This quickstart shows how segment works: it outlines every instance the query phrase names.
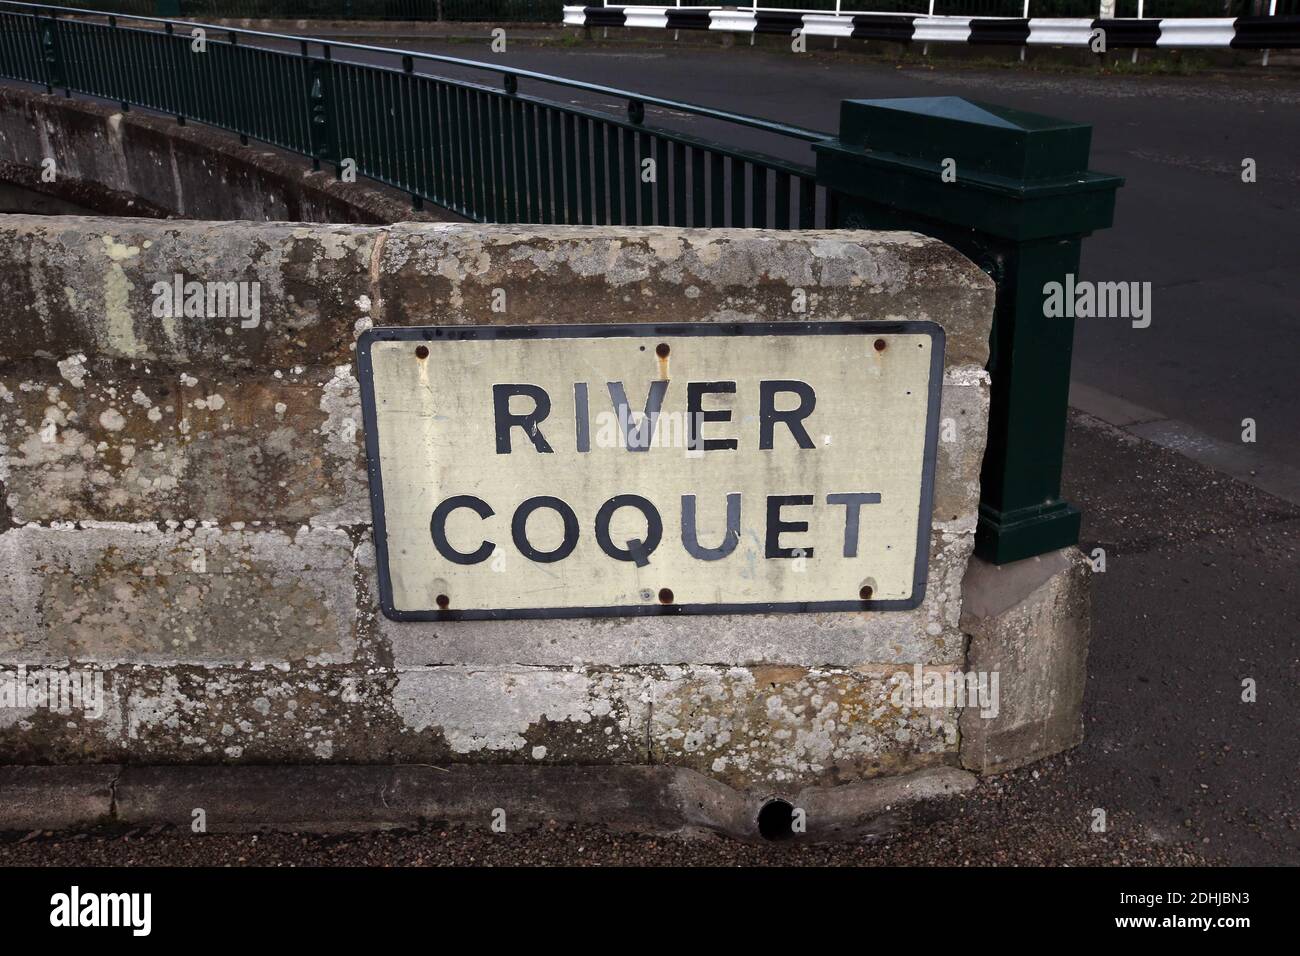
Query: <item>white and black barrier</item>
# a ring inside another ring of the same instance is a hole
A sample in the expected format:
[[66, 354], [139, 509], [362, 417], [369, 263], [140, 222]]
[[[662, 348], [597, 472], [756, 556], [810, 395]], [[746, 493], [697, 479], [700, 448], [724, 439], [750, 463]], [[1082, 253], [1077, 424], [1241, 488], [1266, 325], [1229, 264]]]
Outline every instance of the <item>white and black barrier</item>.
[[1300, 17], [1178, 18], [1109, 19], [1079, 18], [1012, 18], [937, 16], [893, 13], [843, 14], [663, 6], [565, 6], [564, 23], [571, 26], [628, 27], [791, 35], [797, 29], [807, 36], [925, 42], [1086, 47], [1093, 45], [1094, 31], [1103, 29], [1107, 48], [1191, 48], [1280, 49], [1300, 47]]

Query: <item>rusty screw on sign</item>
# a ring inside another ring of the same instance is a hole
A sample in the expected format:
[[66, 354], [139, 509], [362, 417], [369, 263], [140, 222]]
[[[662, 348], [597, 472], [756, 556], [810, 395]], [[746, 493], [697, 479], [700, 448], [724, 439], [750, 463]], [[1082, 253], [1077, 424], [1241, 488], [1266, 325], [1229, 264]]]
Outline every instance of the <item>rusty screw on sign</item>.
[[868, 585], [864, 585], [860, 590], [859, 595], [861, 600], [866, 601], [870, 601], [874, 593], [872, 587]]
[[658, 596], [660, 603], [667, 605], [673, 604], [674, 600], [674, 595], [672, 590], [668, 588], [663, 588], [659, 591]]
[[874, 343], [874, 347], [876, 351], [884, 351], [887, 347], [887, 342], [882, 338], [880, 339], [876, 339]]
[[670, 353], [670, 346], [665, 342], [661, 342], [656, 347], [655, 352], [658, 357], [660, 379], [667, 380], [669, 376], [669, 368], [668, 357]]
[[446, 609], [449, 607], [450, 601], [448, 596], [444, 594], [441, 594], [436, 597], [436, 603], [439, 609]]
[[423, 345], [418, 345], [415, 350], [416, 357], [422, 360], [427, 358], [429, 353], [427, 346]]

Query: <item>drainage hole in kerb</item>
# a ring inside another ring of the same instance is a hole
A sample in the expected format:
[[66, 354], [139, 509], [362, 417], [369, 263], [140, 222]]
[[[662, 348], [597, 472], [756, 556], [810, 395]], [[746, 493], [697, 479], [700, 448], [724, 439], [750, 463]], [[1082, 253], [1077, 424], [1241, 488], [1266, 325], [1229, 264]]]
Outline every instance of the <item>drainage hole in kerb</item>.
[[763, 804], [758, 813], [757, 822], [759, 833], [764, 839], [771, 841], [787, 840], [794, 836], [793, 827], [794, 808], [792, 804], [783, 799], [773, 798]]

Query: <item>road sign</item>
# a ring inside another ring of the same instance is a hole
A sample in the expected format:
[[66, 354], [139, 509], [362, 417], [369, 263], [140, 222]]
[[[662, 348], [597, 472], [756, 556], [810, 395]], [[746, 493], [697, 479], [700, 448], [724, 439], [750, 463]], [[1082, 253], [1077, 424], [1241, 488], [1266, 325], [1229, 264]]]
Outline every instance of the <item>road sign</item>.
[[885, 610], [914, 608], [924, 597], [944, 340], [941, 328], [929, 322], [791, 323], [380, 328], [362, 334], [358, 353], [382, 609], [397, 621], [699, 613]]

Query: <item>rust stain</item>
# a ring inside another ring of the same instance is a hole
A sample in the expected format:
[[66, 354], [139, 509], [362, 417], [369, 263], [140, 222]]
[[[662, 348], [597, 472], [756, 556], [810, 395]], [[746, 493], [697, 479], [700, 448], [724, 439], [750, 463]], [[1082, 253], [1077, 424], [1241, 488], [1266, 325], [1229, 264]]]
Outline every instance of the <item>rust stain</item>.
[[809, 673], [806, 667], [782, 665], [769, 665], [767, 666], [755, 667], [752, 671], [756, 684], [778, 684], [789, 683], [801, 680]]
[[657, 345], [655, 352], [659, 363], [659, 379], [665, 381], [669, 380], [669, 366], [670, 346], [666, 343], [662, 342]]

